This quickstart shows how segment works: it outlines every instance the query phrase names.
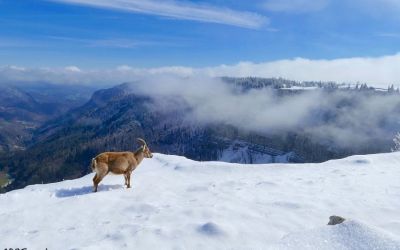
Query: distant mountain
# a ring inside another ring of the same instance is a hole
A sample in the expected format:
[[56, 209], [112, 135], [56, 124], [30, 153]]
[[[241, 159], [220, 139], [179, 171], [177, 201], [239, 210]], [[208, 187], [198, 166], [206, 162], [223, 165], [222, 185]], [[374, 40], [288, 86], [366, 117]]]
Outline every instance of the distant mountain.
[[41, 104], [36, 101], [32, 96], [14, 87], [4, 86], [0, 86], [0, 151], [5, 151], [21, 149], [30, 138], [30, 132], [42, 124], [46, 119], [47, 115], [41, 111], [42, 109]]
[[[0, 170], [4, 167], [15, 181], [6, 188], [9, 190], [35, 183], [58, 181], [67, 178], [76, 178], [88, 173], [91, 158], [103, 151], [120, 151], [137, 149], [136, 137], [145, 138], [152, 150], [161, 153], [182, 155], [191, 159], [203, 161], [214, 160], [243, 163], [298, 162], [320, 162], [353, 154], [384, 152], [390, 150], [390, 138], [373, 138], [374, 142], [359, 146], [341, 148], [327, 141], [321, 141], [314, 138], [306, 131], [299, 130], [274, 133], [265, 133], [243, 129], [228, 123], [199, 123], [186, 119], [186, 115], [192, 108], [179, 101], [167, 108], [159, 107], [157, 98], [135, 92], [131, 84], [126, 83], [115, 87], [96, 91], [88, 102], [55, 119], [47, 121], [44, 125], [34, 130], [31, 146], [24, 151], [17, 152], [0, 160]], [[295, 96], [313, 87], [322, 88], [328, 94], [337, 91], [342, 99], [338, 99], [335, 106], [313, 112], [316, 119], [315, 123], [328, 123], [338, 118], [337, 112], [354, 107], [357, 98], [350, 99], [342, 93], [352, 92], [355, 96], [372, 95], [386, 95], [369, 88], [357, 89], [341, 85], [315, 83], [299, 84], [284, 80], [251, 78], [231, 79], [224, 80], [236, 88], [239, 93], [253, 89], [274, 88], [277, 96]], [[392, 129], [393, 120], [381, 120], [380, 124]]]
[[10, 84], [0, 86], [0, 152], [5, 152], [24, 149], [30, 142], [32, 138], [33, 131], [42, 125], [47, 121], [63, 114], [73, 108], [80, 106], [89, 99], [94, 90], [90, 87], [67, 86], [47, 84], [28, 84], [24, 85], [20, 84]]

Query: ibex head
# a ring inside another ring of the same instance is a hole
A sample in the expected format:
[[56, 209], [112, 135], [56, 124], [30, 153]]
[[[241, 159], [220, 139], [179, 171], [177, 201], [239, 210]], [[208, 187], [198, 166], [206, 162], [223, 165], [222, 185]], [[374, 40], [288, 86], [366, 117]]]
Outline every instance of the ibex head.
[[150, 150], [147, 145], [147, 144], [143, 139], [139, 138], [137, 138], [137, 141], [142, 145], [143, 149], [144, 156], [147, 158], [152, 158], [153, 156]]

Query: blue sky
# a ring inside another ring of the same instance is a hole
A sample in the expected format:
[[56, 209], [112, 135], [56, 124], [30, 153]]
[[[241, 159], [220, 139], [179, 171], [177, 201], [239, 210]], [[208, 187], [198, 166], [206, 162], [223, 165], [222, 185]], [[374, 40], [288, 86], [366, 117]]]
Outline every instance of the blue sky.
[[394, 55], [400, 51], [400, 1], [394, 0], [257, 0], [253, 1], [243, 0], [165, 1], [155, 0], [58, 0], [51, 1], [30, 0], [0, 0], [0, 66], [13, 65], [25, 67], [61, 67], [73, 65], [83, 69], [103, 69], [126, 65], [134, 67], [158, 67], [176, 65], [191, 67], [217, 66], [223, 64], [234, 64], [245, 61], [257, 63], [302, 57], [313, 60], [360, 57], [378, 57], [388, 55]]

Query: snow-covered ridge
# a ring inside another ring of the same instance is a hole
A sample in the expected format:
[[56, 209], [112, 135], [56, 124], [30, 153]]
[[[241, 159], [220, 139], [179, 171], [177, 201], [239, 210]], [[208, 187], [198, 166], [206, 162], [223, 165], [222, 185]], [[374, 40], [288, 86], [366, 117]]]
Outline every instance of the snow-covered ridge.
[[233, 163], [252, 164], [278, 163], [300, 162], [304, 162], [304, 160], [294, 152], [286, 152], [272, 148], [267, 147], [249, 143], [245, 142], [246, 141], [235, 140], [225, 149], [221, 152], [218, 158], [218, 161]]
[[[156, 154], [153, 159], [145, 159], [132, 176], [133, 189], [124, 189], [122, 176], [107, 176], [102, 182], [98, 193], [92, 193], [92, 174], [78, 179], [43, 185], [35, 185], [0, 195], [0, 250], [9, 247], [26, 247], [30, 249], [118, 249], [336, 249], [400, 249], [400, 153], [385, 154], [351, 157], [319, 164], [290, 164], [248, 165], [217, 162], [195, 162], [182, 157]], [[326, 226], [329, 215], [337, 214], [348, 219], [342, 224], [335, 226]]]

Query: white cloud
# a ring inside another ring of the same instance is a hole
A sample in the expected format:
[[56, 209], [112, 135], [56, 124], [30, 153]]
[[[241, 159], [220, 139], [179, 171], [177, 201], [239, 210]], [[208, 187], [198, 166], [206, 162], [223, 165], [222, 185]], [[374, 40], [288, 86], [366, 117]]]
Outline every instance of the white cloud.
[[266, 10], [280, 12], [309, 12], [318, 11], [324, 9], [328, 5], [330, 0], [267, 0], [263, 5], [263, 6]]
[[306, 133], [310, 139], [343, 147], [355, 148], [359, 146], [385, 141], [390, 143], [394, 133], [398, 128], [398, 115], [397, 108], [400, 104], [400, 100], [397, 95], [371, 95], [364, 92], [345, 92], [307, 91], [289, 95], [276, 95], [276, 92], [268, 88], [239, 92], [233, 86], [226, 83], [217, 78], [212, 78], [196, 75], [189, 77], [179, 77], [172, 75], [149, 75], [131, 84], [133, 93], [146, 95], [154, 99], [148, 105], [156, 110], [184, 114], [183, 123], [187, 122], [197, 124], [229, 124], [250, 131], [255, 131], [264, 134], [278, 134], [282, 132]]
[[207, 5], [176, 1], [146, 0], [77, 0], [50, 0], [52, 1], [85, 5], [102, 8], [106, 8], [132, 12], [142, 13], [168, 17], [179, 19], [216, 23], [255, 29], [259, 28], [268, 22], [267, 18], [261, 15], [251, 12], [237, 11], [226, 8], [215, 7]]
[[76, 66], [69, 66], [65, 67], [66, 72], [67, 71], [74, 72], [81, 72], [81, 70]]
[[[189, 106], [191, 111], [186, 120], [192, 122], [224, 122], [247, 129], [263, 132], [273, 132], [278, 130], [291, 131], [303, 131], [312, 135], [316, 138], [342, 146], [352, 146], [356, 143], [363, 144], [369, 143], [377, 138], [391, 138], [392, 129], [398, 129], [398, 117], [395, 111], [399, 104], [399, 99], [397, 95], [358, 96], [351, 92], [347, 93], [338, 92], [332, 96], [320, 91], [309, 91], [299, 95], [276, 98], [273, 92], [267, 89], [239, 94], [221, 81], [215, 76], [238, 76], [281, 77], [301, 81], [306, 80], [348, 82], [366, 82], [372, 85], [386, 88], [390, 84], [400, 84], [400, 73], [398, 69], [400, 62], [400, 54], [373, 58], [353, 58], [330, 60], [313, 60], [301, 58], [262, 63], [245, 62], [230, 66], [226, 65], [204, 68], [181, 67], [137, 68], [126, 65], [119, 66], [114, 69], [102, 70], [84, 70], [74, 66], [59, 68], [50, 68], [32, 69], [13, 66], [0, 67], [0, 85], [14, 82], [27, 83], [44, 82], [70, 84], [92, 84], [101, 87], [119, 84], [125, 82], [134, 82], [135, 93], [144, 93], [156, 98], [158, 107], [168, 109], [173, 105], [177, 108]], [[321, 109], [325, 110], [327, 114], [339, 112], [334, 121], [325, 122], [319, 112], [313, 112]], [[352, 107], [335, 110], [343, 101], [357, 99]], [[391, 128], [386, 130], [382, 126], [382, 121], [387, 121]]]
[[250, 76], [267, 78], [278, 77], [299, 81], [330, 81], [352, 83], [362, 82], [373, 86], [386, 88], [390, 84], [400, 85], [400, 73], [399, 69], [400, 61], [400, 53], [398, 54], [379, 57], [368, 57], [348, 58], [328, 60], [315, 60], [300, 58], [259, 63], [249, 62], [243, 62], [233, 65], [222, 65], [214, 67], [195, 68], [180, 66], [171, 66], [152, 68], [137, 68], [126, 65], [119, 66], [113, 69], [101, 70], [86, 70], [80, 69], [76, 66], [71, 66], [64, 68], [25, 68], [22, 70], [15, 66], [0, 67], [0, 84], [10, 82], [43, 82], [77, 84], [90, 84], [113, 85], [125, 82], [134, 81], [140, 78], [150, 75], [172, 75], [184, 77], [195, 76], [204, 76], [217, 77], [221, 76], [244, 77]]
[[378, 57], [362, 57], [327, 60], [315, 60], [300, 58], [289, 60], [284, 60], [262, 63], [243, 62], [236, 65], [228, 66], [224, 65], [216, 67], [205, 69], [208, 75], [215, 76], [221, 76], [226, 75], [239, 77], [244, 76], [273, 77], [280, 77], [300, 81], [324, 81], [347, 82], [351, 83], [362, 82], [368, 83], [375, 86], [380, 86], [387, 87], [387, 84], [400, 84], [400, 73], [399, 69], [400, 61], [400, 53], [394, 55]]
[[18, 71], [24, 71], [27, 69], [23, 67], [20, 67], [12, 65], [8, 67], [10, 68], [10, 69]]

